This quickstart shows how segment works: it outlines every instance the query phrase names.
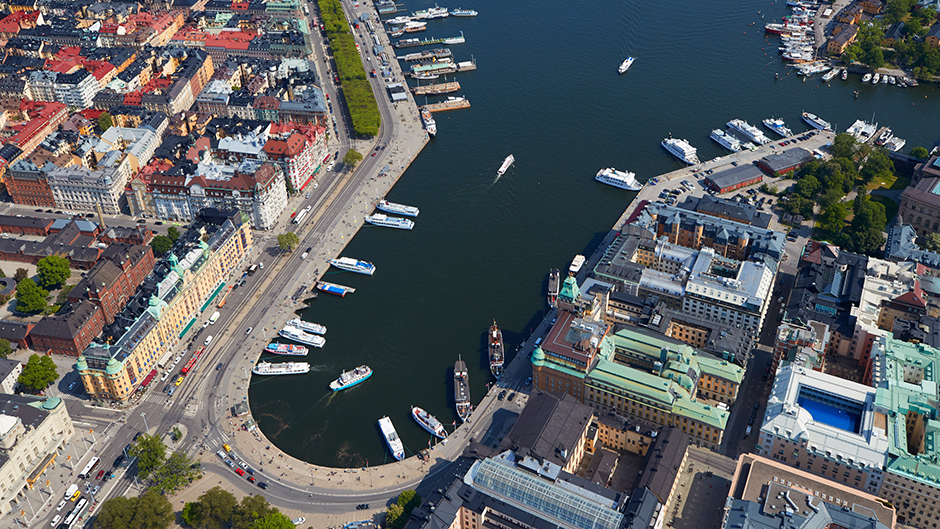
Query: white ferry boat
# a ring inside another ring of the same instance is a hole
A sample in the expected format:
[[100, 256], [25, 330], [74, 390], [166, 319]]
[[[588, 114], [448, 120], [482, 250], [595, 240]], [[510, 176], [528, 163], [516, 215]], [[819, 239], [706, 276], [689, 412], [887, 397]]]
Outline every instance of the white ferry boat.
[[379, 427], [390, 451], [397, 461], [404, 459], [404, 450], [403, 445], [390, 419], [386, 416], [381, 418], [378, 422]]
[[450, 12], [451, 16], [460, 17], [474, 17], [478, 15], [477, 11], [469, 9], [457, 8]]
[[437, 437], [442, 439], [446, 437], [446, 431], [441, 423], [431, 414], [419, 407], [412, 407], [412, 416], [417, 423], [428, 432]]
[[514, 157], [511, 153], [504, 161], [501, 165], [497, 172], [497, 176], [502, 176], [514, 162]]
[[716, 129], [711, 132], [710, 138], [717, 142], [721, 146], [733, 152], [739, 152], [742, 148], [739, 140], [719, 129]]
[[303, 362], [291, 362], [273, 363], [262, 361], [252, 368], [252, 373], [259, 375], [283, 375], [308, 373], [310, 369], [309, 363]]
[[350, 388], [365, 381], [372, 376], [372, 370], [366, 365], [361, 365], [353, 370], [342, 372], [338, 378], [330, 383], [330, 387], [333, 392]]
[[635, 57], [627, 57], [621, 64], [618, 69], [618, 73], [621, 74], [625, 73], [628, 70], [635, 60]]
[[325, 326], [315, 323], [305, 321], [298, 318], [295, 318], [288, 321], [286, 325], [300, 329], [307, 332], [322, 335], [326, 333], [327, 329]]
[[769, 118], [763, 120], [763, 124], [770, 129], [779, 135], [783, 137], [788, 137], [793, 135], [792, 131], [785, 124], [784, 120], [777, 118]]
[[768, 144], [771, 140], [762, 133], [759, 129], [740, 119], [732, 119], [727, 124], [728, 127], [739, 132], [755, 143], [761, 145]]
[[433, 118], [431, 112], [426, 109], [427, 108], [422, 108], [421, 112], [421, 116], [425, 126], [427, 132], [430, 137], [435, 137], [437, 132], [436, 122]]
[[413, 229], [415, 223], [411, 220], [397, 217], [389, 217], [386, 215], [381, 213], [377, 213], [370, 216], [366, 216], [364, 220], [369, 223], [377, 226], [409, 230]]
[[819, 130], [832, 131], [831, 124], [815, 115], [807, 112], [802, 112], [802, 119], [814, 128]]
[[682, 139], [667, 138], [660, 144], [669, 152], [684, 162], [690, 165], [698, 165], [700, 162], [697, 156], [697, 149], [691, 146], [686, 140]]
[[422, 31], [426, 30], [427, 22], [409, 21], [403, 27], [404, 32], [413, 32]]
[[325, 338], [304, 331], [295, 327], [290, 326], [286, 326], [278, 332], [279, 336], [288, 339], [318, 348], [325, 346]]
[[450, 14], [448, 9], [436, 6], [427, 10], [427, 19], [447, 18]]
[[391, 19], [385, 20], [386, 24], [393, 25], [402, 25], [408, 22], [412, 21], [412, 17], [406, 16], [398, 16]]
[[644, 186], [635, 180], [635, 174], [632, 172], [619, 171], [613, 168], [601, 169], [594, 178], [599, 182], [630, 191], [639, 191]]
[[346, 257], [335, 258], [330, 260], [330, 264], [335, 267], [344, 270], [367, 275], [373, 275], [376, 267], [371, 263]]
[[264, 351], [268, 353], [282, 355], [301, 356], [305, 356], [309, 353], [307, 347], [298, 345], [278, 343], [272, 342], [265, 347]]
[[376, 208], [387, 213], [397, 214], [406, 216], [415, 217], [419, 215], [419, 209], [416, 207], [404, 205], [402, 204], [392, 203], [386, 200], [382, 200], [377, 203]]
[[460, 44], [465, 43], [465, 38], [461, 30], [459, 37], [452, 37], [443, 39], [442, 44]]

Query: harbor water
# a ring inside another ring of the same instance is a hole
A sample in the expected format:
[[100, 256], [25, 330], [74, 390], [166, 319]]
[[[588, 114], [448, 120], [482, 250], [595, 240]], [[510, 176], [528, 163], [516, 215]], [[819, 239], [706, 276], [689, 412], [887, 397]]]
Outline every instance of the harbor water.
[[[326, 347], [310, 351], [311, 373], [288, 377], [252, 377], [249, 396], [252, 412], [265, 435], [291, 456], [322, 465], [355, 467], [391, 461], [376, 423], [385, 414], [393, 421], [409, 455], [428, 447], [430, 436], [410, 418], [410, 406], [420, 406], [436, 416], [452, 432], [455, 419], [451, 368], [460, 354], [469, 364], [472, 401], [478, 402], [492, 378], [486, 367], [486, 332], [494, 317], [503, 331], [509, 359], [547, 309], [544, 292], [550, 267], [565, 269], [574, 255], [591, 251], [636, 194], [594, 182], [593, 176], [604, 166], [635, 172], [640, 181], [684, 166], [659, 145], [668, 135], [689, 140], [703, 161], [726, 153], [708, 134], [737, 117], [763, 129], [761, 119], [780, 116], [795, 133], [810, 128], [799, 119], [802, 111], [813, 112], [843, 130], [856, 119], [873, 119], [908, 140], [904, 152], [918, 145], [931, 148], [938, 137], [933, 117], [940, 111], [936, 84], [903, 89], [894, 86], [862, 84], [858, 75], [823, 83], [818, 75], [805, 81], [780, 62], [777, 38], [763, 33], [763, 25], [788, 13], [784, 3], [754, 0], [722, 5], [684, 0], [656, 7], [639, 0], [530, 4], [481, 0], [465, 7], [479, 11], [479, 17], [431, 20], [420, 38], [465, 34], [467, 43], [450, 46], [457, 61], [477, 60], [478, 70], [454, 75], [472, 108], [436, 114], [438, 133], [386, 198], [421, 208], [412, 232], [365, 225], [349, 244], [343, 255], [373, 262], [377, 270], [372, 277], [331, 270], [322, 279], [358, 289], [344, 298], [321, 294], [302, 315], [329, 328]], [[327, 385], [341, 373], [366, 363], [375, 371], [371, 379], [353, 389], [332, 393]], [[429, 0], [404, 0], [408, 12], [434, 6]], [[516, 163], [498, 180], [495, 171], [509, 153]], [[617, 66], [629, 55], [638, 57], [628, 72], [618, 76]]]

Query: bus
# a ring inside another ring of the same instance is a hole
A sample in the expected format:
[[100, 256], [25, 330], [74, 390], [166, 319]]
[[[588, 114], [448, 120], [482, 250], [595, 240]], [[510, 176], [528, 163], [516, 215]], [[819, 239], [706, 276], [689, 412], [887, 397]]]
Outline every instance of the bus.
[[225, 306], [227, 299], [228, 294], [231, 292], [235, 285], [233, 284], [228, 287], [221, 295], [219, 300], [217, 304], [217, 308], [221, 308]]
[[84, 508], [87, 506], [88, 501], [86, 498], [82, 498], [78, 503], [74, 509], [69, 513], [63, 521], [63, 525], [66, 527], [71, 527], [76, 520], [82, 516]]
[[309, 206], [304, 209], [298, 212], [292, 221], [293, 224], [300, 224], [309, 212], [312, 206]]
[[86, 479], [90, 477], [92, 473], [100, 462], [100, 458], [94, 456], [85, 467], [79, 475], [79, 478]]

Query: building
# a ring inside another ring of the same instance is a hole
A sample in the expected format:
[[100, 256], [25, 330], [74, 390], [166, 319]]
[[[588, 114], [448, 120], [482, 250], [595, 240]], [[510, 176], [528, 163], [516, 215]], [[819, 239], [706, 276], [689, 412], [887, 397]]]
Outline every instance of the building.
[[[898, 214], [900, 223], [910, 225], [915, 231], [917, 236], [923, 236], [940, 231], [940, 178], [929, 176], [919, 180], [915, 185], [905, 188], [901, 194], [901, 202]], [[928, 163], [930, 167], [940, 168], [940, 158], [932, 158]]]
[[38, 322], [29, 333], [28, 338], [32, 348], [42, 352], [72, 356], [77, 356], [90, 345], [95, 338], [100, 334], [105, 324], [104, 313], [100, 307], [88, 300], [82, 300], [76, 303], [65, 303], [55, 315], [45, 317]]
[[841, 24], [837, 26], [840, 31], [833, 30], [834, 37], [827, 42], [827, 53], [834, 55], [841, 55], [847, 47], [854, 43], [858, 34], [858, 26], [851, 24]]
[[138, 389], [152, 379], [157, 361], [187, 334], [195, 323], [195, 315], [206, 307], [221, 290], [225, 281], [238, 267], [251, 249], [252, 240], [249, 224], [241, 222], [241, 214], [236, 211], [223, 212], [206, 208], [177, 241], [168, 256], [162, 260], [125, 308], [105, 330], [105, 340], [89, 345], [78, 358], [77, 367], [87, 393], [93, 400], [125, 404]]
[[896, 526], [897, 517], [894, 509], [875, 496], [791, 467], [767, 458], [752, 454], [740, 454], [725, 505], [724, 529], [811, 529], [816, 528], [891, 529]]
[[597, 417], [594, 427], [596, 431], [596, 436], [588, 435], [605, 448], [622, 452], [630, 452], [642, 456], [646, 455], [650, 446], [659, 434], [660, 428], [638, 420], [623, 417], [611, 412]]
[[55, 207], [54, 197], [47, 181], [46, 171], [51, 170], [56, 166], [45, 166], [41, 169], [32, 161], [24, 158], [16, 161], [8, 167], [4, 179], [4, 183], [14, 203], [35, 206], [41, 206], [51, 208]]
[[925, 42], [930, 46], [935, 49], [940, 48], [940, 25], [933, 24], [930, 28], [925, 38]]
[[816, 321], [810, 321], [805, 324], [796, 321], [794, 322], [784, 322], [778, 327], [776, 332], [770, 373], [776, 373], [780, 367], [793, 364], [818, 371], [822, 369], [824, 362], [826, 348], [829, 342], [829, 330], [827, 325]]
[[106, 323], [111, 323], [137, 288], [153, 270], [155, 261], [152, 247], [143, 245], [112, 244], [102, 254], [97, 264], [87, 272], [68, 294], [68, 301], [75, 303], [87, 299], [101, 308]]
[[7, 513], [14, 508], [18, 510], [26, 507], [25, 503], [19, 503], [18, 496], [22, 490], [45, 484], [42, 477], [45, 470], [55, 463], [66, 443], [74, 434], [73, 425], [63, 400], [56, 398], [42, 398], [20, 395], [0, 395], [0, 471], [0, 509]]
[[797, 147], [786, 150], [780, 153], [768, 155], [761, 158], [758, 162], [758, 167], [769, 174], [773, 175], [778, 174], [783, 175], [799, 168], [803, 165], [815, 158], [811, 152], [805, 149]]
[[56, 207], [72, 210], [81, 211], [97, 212], [99, 207], [102, 213], [112, 215], [121, 213], [125, 202], [124, 195], [124, 189], [127, 181], [118, 167], [108, 167], [98, 170], [92, 170], [78, 166], [58, 167], [50, 171], [47, 175], [47, 181], [54, 198]]
[[14, 390], [17, 385], [18, 376], [22, 373], [23, 366], [20, 362], [6, 358], [0, 360], [0, 393], [7, 394], [13, 394]]
[[525, 407], [519, 416], [508, 435], [504, 437], [501, 443], [501, 450], [511, 450], [517, 453], [524, 453], [543, 462], [549, 462], [559, 467], [563, 472], [576, 473], [582, 461], [585, 451], [585, 439], [594, 417], [592, 408], [581, 403], [569, 394], [560, 392], [555, 394], [534, 390], [530, 395]]
[[745, 187], [757, 184], [761, 182], [764, 174], [755, 166], [748, 164], [732, 166], [726, 169], [720, 169], [706, 177], [706, 184], [713, 190], [719, 193], [725, 193]]
[[885, 259], [900, 262], [914, 262], [922, 265], [934, 271], [940, 273], [940, 253], [923, 249], [917, 245], [917, 232], [910, 224], [895, 223], [888, 235], [885, 251]]

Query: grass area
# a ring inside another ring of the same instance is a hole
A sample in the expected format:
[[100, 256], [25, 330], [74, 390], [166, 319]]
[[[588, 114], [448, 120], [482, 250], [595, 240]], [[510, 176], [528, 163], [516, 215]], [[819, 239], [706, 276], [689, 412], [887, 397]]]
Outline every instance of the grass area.
[[899, 210], [899, 204], [889, 197], [878, 195], [871, 195], [870, 200], [881, 203], [885, 208], [886, 218], [889, 224]]
[[911, 182], [911, 178], [904, 176], [893, 175], [891, 177], [872, 181], [866, 186], [868, 190], [882, 189], [891, 190], [902, 190], [909, 186]]

